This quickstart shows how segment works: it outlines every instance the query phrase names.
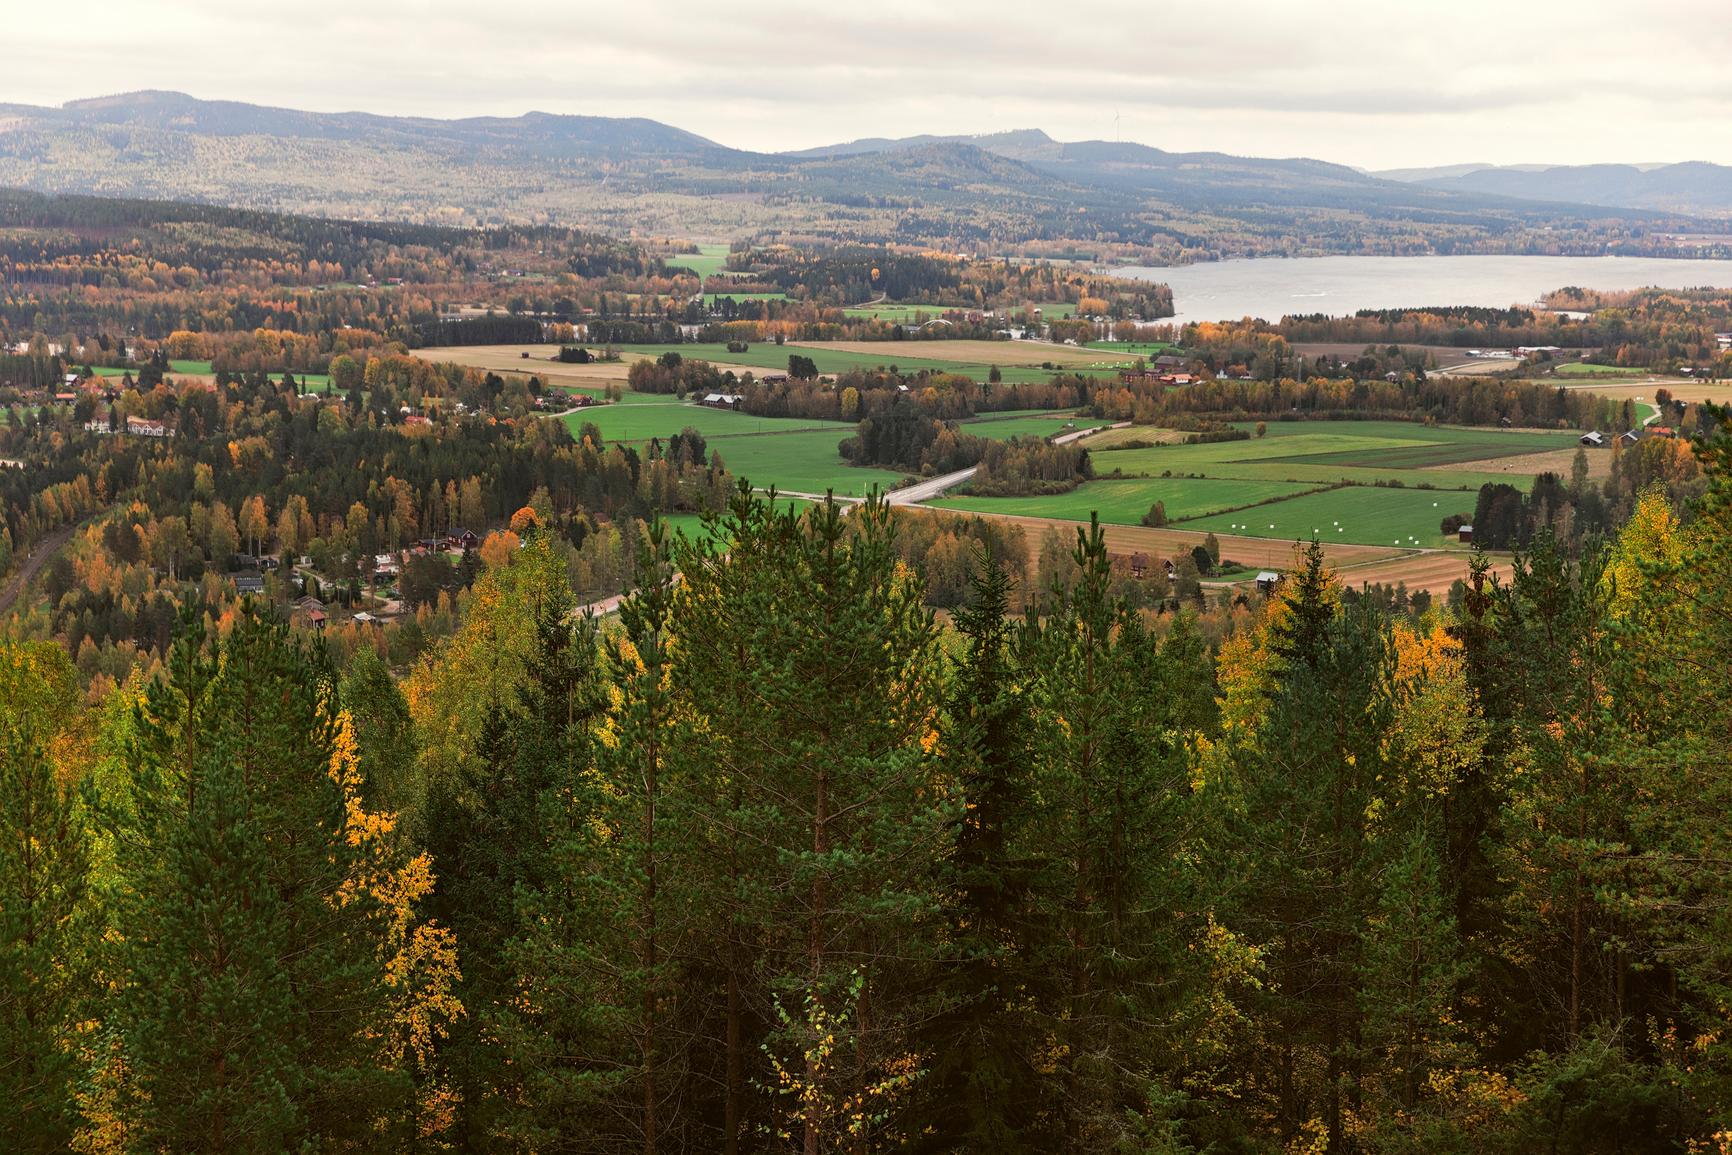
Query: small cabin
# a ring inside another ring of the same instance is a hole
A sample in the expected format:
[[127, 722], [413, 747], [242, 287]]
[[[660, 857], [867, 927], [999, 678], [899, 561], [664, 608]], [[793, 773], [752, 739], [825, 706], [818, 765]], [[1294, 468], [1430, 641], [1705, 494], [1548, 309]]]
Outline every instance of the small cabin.
[[1579, 437], [1579, 444], [1585, 447], [1600, 448], [1605, 446], [1606, 441], [1603, 435], [1597, 431], [1591, 431]]
[[1472, 525], [1468, 524], [1464, 524], [1458, 527], [1458, 540], [1460, 543], [1471, 544], [1474, 539], [1474, 529]]
[[1258, 573], [1256, 579], [1256, 584], [1259, 591], [1266, 595], [1274, 593], [1282, 580], [1282, 574], [1278, 571], [1265, 570]]

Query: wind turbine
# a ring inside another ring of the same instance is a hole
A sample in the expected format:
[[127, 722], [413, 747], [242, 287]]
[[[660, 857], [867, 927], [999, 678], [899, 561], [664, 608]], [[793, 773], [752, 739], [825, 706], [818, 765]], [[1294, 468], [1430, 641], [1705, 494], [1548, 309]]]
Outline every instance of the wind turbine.
[[1115, 125], [1115, 142], [1122, 143], [1122, 135], [1120, 131], [1120, 126], [1121, 116], [1119, 108], [1115, 105], [1115, 115], [1114, 119]]

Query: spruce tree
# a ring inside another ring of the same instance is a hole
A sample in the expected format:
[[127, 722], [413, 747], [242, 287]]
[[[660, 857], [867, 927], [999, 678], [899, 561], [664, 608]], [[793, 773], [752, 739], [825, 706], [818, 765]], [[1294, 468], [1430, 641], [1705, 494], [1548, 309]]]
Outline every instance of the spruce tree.
[[120, 881], [115, 966], [124, 981], [116, 1016], [140, 1143], [179, 1150], [278, 1151], [289, 1145], [396, 1144], [423, 1127], [414, 1068], [455, 1007], [447, 995], [453, 965], [448, 937], [417, 923], [412, 906], [429, 884], [425, 859], [407, 859], [393, 837], [391, 817], [364, 810], [352, 729], [336, 707], [332, 672], [319, 654], [291, 638], [285, 625], [249, 616], [209, 647], [190, 618], [171, 658], [167, 680], [152, 687], [140, 709], [131, 762], [135, 814], [115, 830]]
[[[744, 1057], [762, 1056], [741, 1073], [769, 1090], [772, 1125], [806, 1151], [888, 1142], [897, 1130], [899, 1103], [920, 1075], [905, 1047], [909, 987], [919, 976], [923, 927], [936, 906], [929, 865], [942, 850], [951, 804], [938, 789], [938, 672], [933, 623], [917, 580], [898, 564], [888, 506], [874, 499], [848, 513], [828, 502], [801, 516], [789, 508], [772, 513], [748, 494], [739, 495], [712, 540], [675, 548], [682, 579], [672, 623], [683, 658], [675, 667], [676, 690], [704, 739], [694, 755], [731, 783], [713, 794], [703, 820], [757, 846], [736, 879], [731, 935], [743, 941], [759, 1027], [759, 1047], [740, 1047]], [[749, 575], [751, 590], [740, 590], [734, 574]]]
[[951, 677], [945, 707], [944, 758], [964, 802], [952, 832], [953, 854], [937, 866], [946, 901], [935, 1012], [918, 1034], [920, 1050], [931, 1056], [931, 1068], [920, 1084], [913, 1117], [917, 1151], [1030, 1151], [1042, 1114], [1042, 1082], [1030, 1058], [1028, 1017], [1030, 938], [1040, 932], [1030, 921], [1029, 896], [1037, 863], [1031, 858], [1032, 714], [1027, 682], [1033, 672], [1021, 667], [1009, 614], [1010, 578], [990, 551], [977, 555], [970, 602], [954, 615], [965, 649]]
[[73, 1027], [88, 994], [82, 987], [90, 968], [87, 895], [90, 855], [84, 816], [71, 791], [61, 788], [32, 724], [18, 728], [0, 724], [0, 1101], [6, 1104], [8, 1148], [24, 1153], [66, 1150], [78, 1119], [73, 1087], [79, 1074]]
[[501, 1133], [522, 1146], [641, 1151], [688, 1148], [695, 1118], [674, 1108], [688, 1099], [678, 1022], [682, 986], [676, 981], [684, 940], [678, 887], [692, 877], [669, 868], [679, 840], [683, 725], [672, 709], [668, 684], [669, 614], [673, 588], [665, 526], [653, 525], [639, 565], [646, 582], [620, 605], [620, 628], [602, 638], [603, 673], [613, 693], [591, 736], [576, 717], [551, 717], [555, 734], [567, 731], [575, 749], [541, 794], [539, 821], [549, 840], [545, 871], [518, 895], [520, 934], [504, 950], [518, 994], [497, 1016], [497, 1032], [520, 1084], [500, 1123]]

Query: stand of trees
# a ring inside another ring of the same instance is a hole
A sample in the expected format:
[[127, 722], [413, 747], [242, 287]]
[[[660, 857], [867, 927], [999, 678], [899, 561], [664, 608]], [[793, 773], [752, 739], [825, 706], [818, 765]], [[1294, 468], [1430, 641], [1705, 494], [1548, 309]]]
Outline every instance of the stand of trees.
[[1710, 1148], [1728, 1119], [1725, 809], [1732, 795], [1725, 759], [1732, 438], [1702, 448], [1709, 487], [1684, 524], [1651, 492], [1619, 535], [1573, 559], [1541, 528], [1504, 584], [1482, 562], [1449, 610], [1380, 590], [1350, 597], [1311, 545], [1280, 593], [1214, 650], [1189, 614], [1153, 620], [1125, 599], [1098, 527], [1077, 534], [1068, 571], [1022, 619], [996, 542], [973, 553], [968, 593], [949, 628], [931, 617], [888, 508], [776, 510], [742, 490], [702, 540], [651, 532], [640, 587], [607, 627], [574, 618], [568, 577], [544, 533], [481, 578], [469, 618], [398, 687], [367, 657], [340, 674], [315, 645], [244, 613], [212, 633], [186, 621], [162, 675], [88, 711], [63, 652], [42, 643], [0, 647], [0, 1048], [14, 1149], [492, 1149], [617, 1151], [1682, 1151]]

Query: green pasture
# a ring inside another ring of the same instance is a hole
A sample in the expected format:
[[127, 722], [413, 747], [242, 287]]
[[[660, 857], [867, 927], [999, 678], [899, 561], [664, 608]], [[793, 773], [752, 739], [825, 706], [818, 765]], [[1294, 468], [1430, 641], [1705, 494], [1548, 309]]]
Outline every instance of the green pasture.
[[606, 440], [635, 442], [657, 437], [664, 439], [689, 427], [695, 428], [707, 438], [727, 437], [741, 435], [776, 435], [805, 430], [834, 430], [837, 437], [845, 436], [854, 429], [851, 423], [803, 419], [761, 417], [679, 401], [672, 396], [627, 393], [629, 401], [588, 407], [565, 415], [562, 419], [575, 437], [584, 424], [595, 424]]
[[887, 302], [848, 307], [842, 310], [847, 317], [862, 319], [874, 319], [894, 324], [906, 324], [921, 320], [938, 319], [944, 312], [973, 306]]
[[708, 293], [703, 297], [706, 307], [714, 308], [722, 298], [731, 298], [737, 302], [756, 301], [785, 301], [791, 299], [785, 292], [734, 292]]
[[730, 250], [729, 245], [724, 243], [707, 243], [698, 245], [699, 252], [695, 254], [675, 254], [666, 258], [666, 263], [669, 268], [685, 268], [702, 278], [706, 278], [727, 272], [724, 266]]
[[1169, 342], [1126, 342], [1107, 340], [1088, 341], [1084, 347], [1122, 356], [1127, 359], [1141, 358], [1150, 358], [1169, 353], [1177, 347]]
[[1577, 434], [1436, 426], [1380, 421], [1269, 423], [1267, 436], [1249, 440], [1127, 449], [1102, 448], [1091, 457], [1098, 476], [1117, 472], [1128, 475], [1199, 474], [1210, 477], [1292, 481], [1311, 483], [1399, 481], [1404, 485], [1476, 489], [1487, 481], [1511, 481], [1511, 474], [1424, 468], [1527, 454], [1574, 446]]
[[640, 359], [654, 360], [671, 351], [685, 358], [705, 361], [740, 372], [750, 368], [759, 377], [765, 372], [786, 372], [790, 355], [811, 357], [820, 374], [833, 375], [855, 369], [869, 370], [893, 365], [905, 373], [926, 371], [964, 374], [978, 381], [986, 380], [994, 363], [998, 364], [1005, 383], [1034, 383], [1047, 381], [1057, 372], [1030, 365], [1009, 363], [1033, 355], [1016, 343], [1004, 342], [1006, 356], [1003, 360], [957, 361], [812, 346], [778, 346], [770, 342], [751, 344], [745, 353], [730, 352], [723, 343], [667, 345], [624, 345], [614, 347], [628, 366]]
[[1155, 502], [1162, 502], [1169, 520], [1199, 516], [1307, 492], [1312, 487], [1294, 483], [1225, 479], [1157, 478], [1128, 480], [1096, 480], [1067, 493], [1026, 497], [949, 497], [926, 503], [937, 507], [986, 514], [1026, 516], [1085, 521], [1095, 512], [1106, 523], [1137, 525]]
[[1248, 510], [1184, 520], [1181, 529], [1287, 540], [1321, 540], [1357, 544], [1418, 547], [1439, 547], [1457, 540], [1442, 534], [1438, 523], [1450, 514], [1471, 514], [1477, 494], [1357, 486], [1309, 493]]
[[713, 458], [719, 456], [727, 469], [737, 478], [744, 478], [756, 487], [819, 494], [832, 489], [838, 496], [862, 496], [874, 485], [888, 491], [906, 476], [894, 470], [850, 466], [841, 459], [837, 446], [851, 431], [846, 427], [805, 432], [736, 437], [709, 442], [708, 448]]
[[[1105, 420], [1073, 415], [1070, 411], [1056, 411], [1049, 414], [1008, 417], [984, 416], [960, 423], [958, 428], [974, 435], [995, 440], [1007, 440], [1014, 437], [1034, 436], [1047, 437], [1108, 424]], [[1067, 423], [1074, 423], [1074, 428], [1067, 428]]]
[[1557, 376], [1572, 377], [1635, 377], [1648, 375], [1649, 370], [1584, 362], [1570, 362], [1556, 365], [1553, 371]]
[[[171, 360], [168, 372], [170, 376], [209, 376], [214, 374], [211, 361]], [[292, 371], [298, 382], [303, 381], [311, 392], [327, 392], [330, 388], [330, 377], [326, 374], [315, 374]], [[130, 373], [137, 377], [138, 368], [95, 367], [94, 371], [99, 378], [118, 378]], [[282, 371], [272, 371], [268, 375], [271, 380], [280, 382], [283, 376]]]

